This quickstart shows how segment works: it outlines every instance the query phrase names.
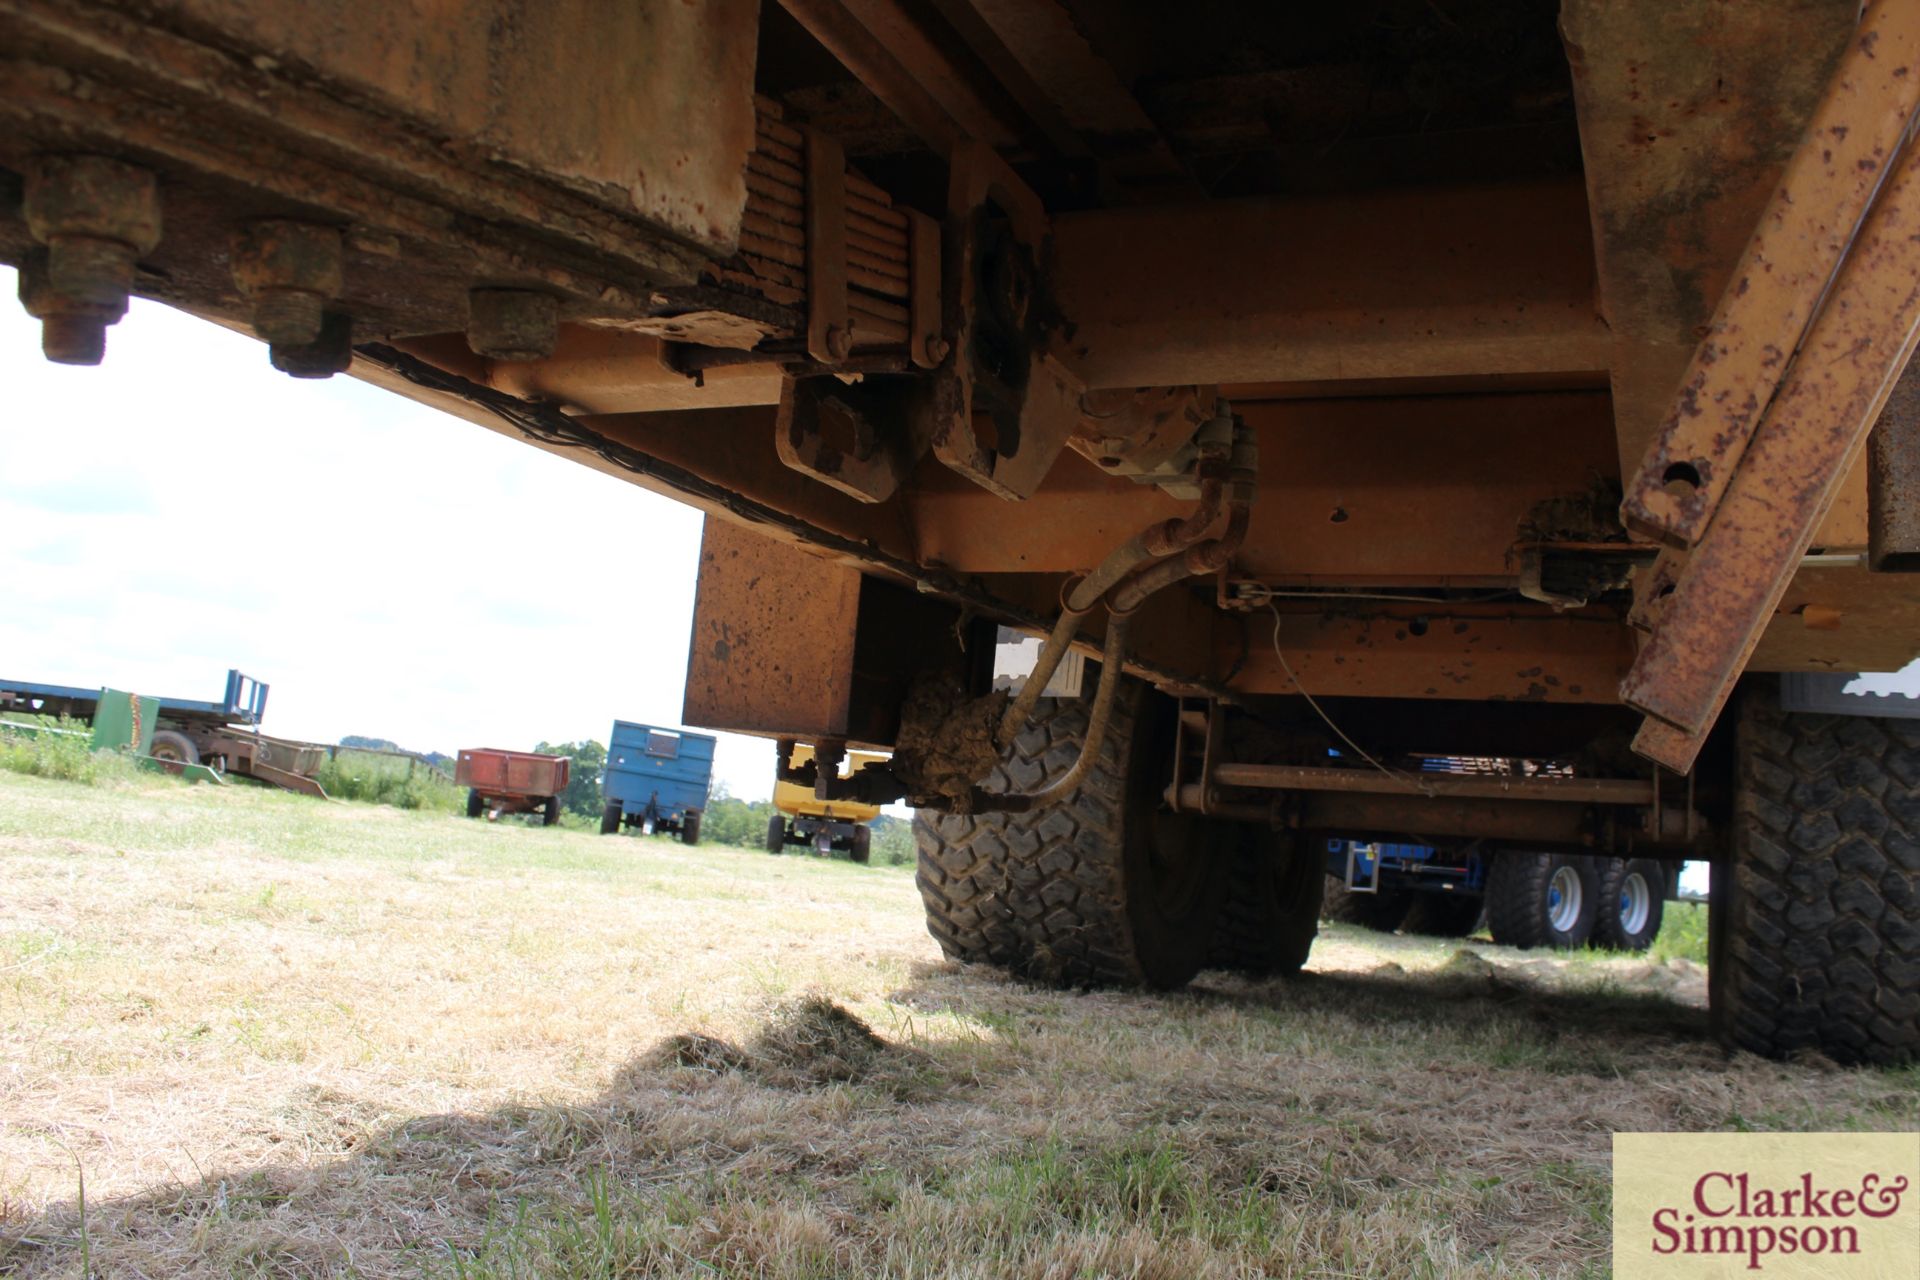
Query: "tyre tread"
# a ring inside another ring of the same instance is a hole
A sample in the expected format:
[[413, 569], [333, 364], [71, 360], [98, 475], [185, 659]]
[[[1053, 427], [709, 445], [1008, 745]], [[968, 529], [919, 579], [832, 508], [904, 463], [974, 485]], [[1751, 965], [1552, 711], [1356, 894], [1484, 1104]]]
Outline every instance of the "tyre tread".
[[1729, 882], [1717, 883], [1724, 932], [1711, 974], [1715, 1023], [1734, 1046], [1773, 1057], [1816, 1049], [1841, 1062], [1899, 1063], [1920, 1056], [1920, 1001], [1912, 1000], [1911, 981], [1920, 964], [1920, 871], [1901, 855], [1920, 841], [1920, 809], [1911, 780], [1920, 780], [1920, 745], [1907, 722], [1786, 712], [1771, 688], [1755, 687], [1745, 697], [1736, 753], [1735, 857]]

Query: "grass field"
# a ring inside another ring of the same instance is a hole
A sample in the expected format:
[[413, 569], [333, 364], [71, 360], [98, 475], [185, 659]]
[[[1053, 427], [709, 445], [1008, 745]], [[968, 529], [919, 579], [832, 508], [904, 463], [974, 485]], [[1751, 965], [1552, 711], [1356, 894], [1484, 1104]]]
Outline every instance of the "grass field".
[[835, 1277], [1579, 1276], [1607, 1272], [1609, 1134], [1616, 1130], [1911, 1128], [1920, 1123], [1920, 1075], [1728, 1058], [1704, 1037], [1704, 973], [1691, 961], [1553, 958], [1330, 929], [1302, 979], [1252, 983], [1210, 973], [1181, 995], [1051, 993], [945, 963], [924, 932], [909, 872], [567, 831], [140, 778], [90, 786], [0, 772], [0, 1276]]

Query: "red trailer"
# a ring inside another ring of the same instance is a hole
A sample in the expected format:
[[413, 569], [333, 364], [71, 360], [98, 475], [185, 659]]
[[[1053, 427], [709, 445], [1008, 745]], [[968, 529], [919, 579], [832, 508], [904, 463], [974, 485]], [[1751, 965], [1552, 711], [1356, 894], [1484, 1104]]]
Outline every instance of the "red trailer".
[[467, 816], [496, 818], [502, 814], [541, 811], [544, 825], [556, 825], [560, 811], [560, 795], [568, 785], [571, 764], [569, 757], [495, 749], [471, 749], [458, 752], [455, 776], [455, 784], [469, 786]]

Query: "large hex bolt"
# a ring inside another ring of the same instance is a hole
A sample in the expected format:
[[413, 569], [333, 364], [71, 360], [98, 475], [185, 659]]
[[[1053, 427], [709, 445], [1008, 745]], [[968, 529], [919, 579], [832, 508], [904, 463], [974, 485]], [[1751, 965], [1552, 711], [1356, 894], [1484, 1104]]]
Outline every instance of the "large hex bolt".
[[325, 308], [341, 292], [343, 273], [343, 236], [335, 227], [288, 220], [266, 220], [245, 225], [234, 234], [229, 252], [233, 281], [253, 304], [252, 327], [260, 338], [275, 346], [305, 346], [320, 339]]
[[64, 363], [98, 364], [104, 354], [105, 328], [125, 315], [136, 260], [158, 245], [161, 224], [157, 183], [151, 171], [94, 154], [36, 157], [27, 168], [22, 210], [32, 236], [46, 246], [44, 275], [30, 286], [22, 276], [22, 301], [33, 295], [28, 311], [43, 320], [43, 348], [49, 359]]
[[352, 321], [349, 315], [339, 312], [324, 312], [316, 340], [305, 344], [274, 343], [270, 348], [270, 361], [273, 367], [296, 378], [309, 379], [323, 379], [348, 370], [352, 359]]
[[557, 300], [549, 295], [527, 290], [482, 288], [470, 291], [468, 345], [475, 354], [492, 359], [511, 361], [530, 361], [552, 356], [557, 340]]

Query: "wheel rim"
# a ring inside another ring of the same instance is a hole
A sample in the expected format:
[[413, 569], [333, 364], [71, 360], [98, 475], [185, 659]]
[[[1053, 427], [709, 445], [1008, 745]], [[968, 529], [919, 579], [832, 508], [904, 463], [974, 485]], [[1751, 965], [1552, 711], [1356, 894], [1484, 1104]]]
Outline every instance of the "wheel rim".
[[1625, 876], [1622, 883], [1618, 907], [1621, 932], [1628, 937], [1636, 937], [1646, 928], [1651, 909], [1651, 890], [1643, 875], [1634, 871]]
[[1550, 879], [1548, 894], [1548, 913], [1550, 926], [1558, 933], [1570, 933], [1579, 919], [1582, 905], [1583, 891], [1577, 871], [1569, 866], [1561, 866]]

